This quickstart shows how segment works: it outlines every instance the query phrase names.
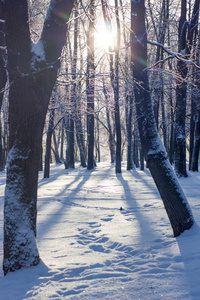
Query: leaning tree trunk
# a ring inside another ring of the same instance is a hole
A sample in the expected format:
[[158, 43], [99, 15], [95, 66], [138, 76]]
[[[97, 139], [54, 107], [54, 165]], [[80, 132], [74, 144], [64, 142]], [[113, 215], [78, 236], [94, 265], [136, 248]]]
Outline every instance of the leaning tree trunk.
[[131, 36], [131, 50], [133, 65], [133, 75], [137, 83], [134, 87], [136, 107], [140, 137], [142, 146], [150, 171], [161, 196], [173, 230], [174, 236], [180, 235], [184, 230], [188, 229], [192, 226], [194, 221], [185, 196], [180, 186], [172, 168], [167, 159], [167, 155], [165, 149], [157, 132], [156, 124], [149, 90], [148, 75], [146, 68], [147, 66], [147, 37], [145, 25], [145, 9], [144, 0], [136, 1], [132, 0], [131, 5], [131, 28], [133, 33]]
[[5, 24], [6, 42], [8, 57], [8, 68], [10, 84], [9, 105], [9, 151], [7, 169], [7, 176], [5, 193], [4, 216], [4, 255], [3, 264], [4, 274], [25, 267], [36, 265], [39, 261], [39, 255], [36, 240], [37, 192], [38, 174], [42, 136], [46, 113], [52, 90], [57, 76], [57, 72], [60, 64], [59, 58], [61, 54], [62, 47], [66, 40], [66, 19], [62, 19], [57, 12], [62, 11], [64, 15], [69, 16], [73, 5], [73, 1], [63, 0], [58, 1], [52, 0], [49, 6], [49, 10], [44, 25], [41, 37], [37, 44], [32, 43], [30, 37], [28, 9], [28, 5], [26, 0], [17, 1], [13, 0], [5, 0]]

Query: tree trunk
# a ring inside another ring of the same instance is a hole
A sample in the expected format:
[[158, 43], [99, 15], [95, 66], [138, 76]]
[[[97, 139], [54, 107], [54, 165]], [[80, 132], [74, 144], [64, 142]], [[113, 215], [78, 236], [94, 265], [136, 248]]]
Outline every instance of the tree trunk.
[[[97, 112], [96, 128], [96, 134], [95, 143], [96, 153], [95, 160], [98, 162], [100, 162], [101, 158], [100, 153], [100, 132], [99, 123], [98, 118], [99, 120], [98, 114]], [[99, 110], [99, 107], [98, 108]]]
[[60, 158], [63, 163], [64, 156], [63, 152], [64, 144], [64, 121], [62, 121], [61, 126], [61, 139], [60, 154]]
[[120, 26], [119, 15], [118, 4], [118, 0], [115, 0], [115, 9], [117, 28], [117, 43], [115, 51], [115, 58], [114, 77], [113, 88], [114, 92], [115, 112], [115, 117], [116, 137], [116, 157], [115, 172], [117, 173], [121, 173], [121, 131], [120, 116], [119, 97], [119, 57], [120, 37]]
[[54, 129], [52, 134], [53, 134], [54, 149], [53, 151], [54, 153], [56, 163], [60, 163], [62, 162], [60, 157], [59, 154], [58, 147], [59, 149], [59, 143], [60, 139], [59, 138], [57, 142], [56, 138], [56, 134]]
[[196, 115], [197, 114], [195, 125], [195, 133], [194, 144], [192, 157], [191, 164], [191, 170], [194, 171], [198, 171], [199, 154], [200, 144], [200, 107], [199, 109], [198, 107]]
[[140, 166], [139, 161], [139, 142], [138, 129], [137, 131], [136, 127], [135, 125], [133, 139], [134, 139], [133, 146], [133, 160], [136, 167], [137, 169]]
[[128, 94], [127, 96], [128, 100], [127, 98], [126, 104], [127, 108], [126, 109], [126, 118], [127, 136], [127, 140], [128, 145], [127, 154], [127, 170], [131, 170], [134, 168], [133, 153], [133, 137], [132, 130], [133, 124], [132, 126], [133, 120], [133, 95], [129, 96]]
[[66, 158], [64, 162], [65, 166], [65, 169], [68, 169], [70, 164], [69, 148], [70, 144], [69, 139], [69, 128], [70, 122], [69, 115], [68, 115], [64, 117], [64, 123], [65, 129], [67, 140], [66, 154]]
[[81, 119], [77, 116], [76, 121], [76, 134], [77, 142], [79, 149], [80, 152], [81, 166], [85, 168], [87, 166], [86, 162], [85, 147], [83, 136], [83, 132]]
[[[189, 170], [194, 169], [198, 170], [198, 160], [197, 156], [198, 140], [198, 134], [199, 110], [198, 105], [199, 99], [199, 97], [195, 95], [197, 94], [192, 92], [191, 99], [191, 107], [190, 128], [190, 143], [189, 164]], [[198, 66], [199, 64], [199, 50], [198, 52], [199, 47], [198, 32], [199, 12], [200, 0], [195, 0], [194, 4], [193, 9], [191, 20], [188, 27], [188, 42], [189, 46], [188, 49], [188, 53], [190, 53], [192, 48], [196, 50], [195, 48], [197, 48], [197, 50], [193, 57], [197, 64]], [[192, 84], [197, 84], [197, 90], [199, 87], [199, 74], [198, 70], [196, 73], [196, 68], [194, 68], [194, 73], [193, 80]], [[197, 120], [196, 129], [195, 126], [195, 120], [196, 110], [197, 112]], [[194, 138], [195, 140], [195, 145], [196, 149], [194, 149]], [[194, 154], [196, 156], [197, 160], [194, 158]], [[198, 40], [198, 44], [197, 46], [197, 42]]]
[[[169, 94], [170, 110], [170, 123], [171, 121], [170, 130], [169, 147], [169, 160], [172, 165], [174, 162], [174, 109], [173, 104], [172, 87], [172, 79], [170, 75], [170, 84], [169, 88], [170, 88]], [[170, 66], [168, 67], [171, 67], [171, 63]]]
[[60, 11], [69, 16], [74, 2], [64, 0], [58, 1], [52, 0], [50, 4], [40, 41], [36, 44], [31, 43], [29, 27], [28, 6], [26, 0], [17, 1], [13, 0], [5, 0], [5, 21], [6, 42], [8, 57], [8, 68], [10, 84], [9, 105], [9, 151], [7, 169], [7, 176], [5, 193], [4, 216], [4, 255], [3, 264], [4, 274], [25, 267], [36, 265], [39, 261], [39, 255], [36, 242], [37, 190], [39, 164], [43, 129], [50, 96], [57, 76], [57, 72], [60, 64], [59, 58], [66, 39], [66, 20], [59, 17], [55, 12]]
[[140, 149], [140, 170], [144, 170], [144, 155], [142, 149]]
[[145, 23], [145, 11], [144, 0], [131, 1], [131, 30], [135, 33], [131, 35], [131, 52], [133, 64], [133, 75], [137, 83], [134, 87], [137, 117], [140, 136], [143, 151], [151, 173], [162, 199], [172, 227], [174, 236], [180, 235], [184, 230], [188, 229], [192, 226], [194, 221], [185, 196], [180, 186], [172, 168], [168, 161], [166, 152], [157, 132], [156, 124], [149, 90], [148, 76], [146, 68], [147, 64], [147, 37]]
[[[187, 75], [187, 66], [184, 62], [179, 60], [177, 63], [178, 76], [182, 79], [178, 79], [176, 91], [176, 99], [175, 122], [175, 170], [178, 177], [187, 177], [186, 166], [186, 143], [185, 128], [186, 106], [187, 88], [187, 84], [185, 80]], [[181, 5], [181, 16], [179, 22], [179, 53], [186, 51], [187, 46], [186, 43], [186, 30], [187, 26], [186, 21], [186, 0], [182, 0]]]
[[110, 105], [111, 98], [110, 100], [110, 95], [107, 89], [104, 80], [103, 83], [103, 90], [105, 98], [106, 105], [105, 103], [106, 109], [106, 116], [109, 135], [109, 145], [110, 153], [111, 163], [114, 163], [115, 161], [115, 141], [114, 128], [112, 129], [110, 114], [109, 103]]
[[191, 98], [191, 108], [190, 125], [190, 144], [189, 161], [189, 170], [191, 170], [192, 161], [194, 145], [194, 140], [195, 124], [195, 120], [196, 104], [195, 97], [192, 93]]
[[53, 109], [50, 110], [49, 118], [49, 122], [47, 134], [46, 141], [46, 148], [45, 157], [44, 174], [44, 178], [49, 178], [50, 176], [50, 166], [51, 148], [51, 143], [53, 131], [54, 123], [54, 118], [55, 110]]
[[[0, 171], [3, 171], [5, 167], [5, 160], [3, 146], [2, 126], [1, 119], [1, 110], [3, 101], [4, 91], [3, 91], [5, 87], [7, 79], [7, 76], [5, 66], [5, 50], [3, 50], [3, 47], [5, 47], [4, 30], [4, 23], [2, 22], [0, 22]], [[2, 3], [0, 1], [0, 20], [4, 20], [4, 16], [3, 7]]]
[[90, 15], [89, 28], [87, 36], [87, 45], [88, 49], [87, 58], [87, 76], [86, 81], [87, 103], [87, 129], [88, 149], [88, 158], [87, 169], [89, 170], [94, 168], [94, 97], [95, 75], [94, 53], [94, 33], [95, 11], [95, 0], [90, 0], [89, 11], [90, 11]]

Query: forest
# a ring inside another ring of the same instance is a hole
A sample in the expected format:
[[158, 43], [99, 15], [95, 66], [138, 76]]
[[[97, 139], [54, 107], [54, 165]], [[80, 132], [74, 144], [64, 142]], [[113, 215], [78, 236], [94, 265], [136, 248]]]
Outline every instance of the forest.
[[4, 254], [3, 263], [4, 275], [24, 267], [37, 265], [40, 260], [36, 239], [37, 225], [37, 204], [38, 172], [43, 170], [44, 178], [50, 178], [50, 162], [64, 163], [64, 169], [74, 169], [77, 162], [84, 168], [91, 171], [102, 161], [108, 161], [114, 164], [116, 175], [122, 173], [122, 162], [126, 161], [126, 170], [148, 168], [159, 192], [170, 222], [175, 237], [193, 226], [194, 219], [185, 195], [177, 179], [187, 177], [188, 171], [198, 171], [200, 139], [199, 72], [199, 0], [188, 0], [174, 1], [134, 0], [130, 2], [123, 0], [53, 0], [49, 1], [21, 0], [0, 0], [0, 111], [0, 171], [6, 170], [6, 181], [4, 205]]

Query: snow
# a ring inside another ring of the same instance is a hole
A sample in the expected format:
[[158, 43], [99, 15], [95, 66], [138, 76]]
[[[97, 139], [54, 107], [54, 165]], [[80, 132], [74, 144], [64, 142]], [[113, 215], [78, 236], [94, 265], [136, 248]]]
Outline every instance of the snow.
[[189, 177], [180, 179], [180, 183], [188, 199], [196, 222], [192, 228], [177, 238], [173, 237], [171, 227], [158, 192], [148, 170], [142, 171], [138, 170], [126, 171], [126, 163], [122, 164], [122, 174], [115, 174], [115, 166], [108, 163], [99, 163], [96, 169], [89, 171], [80, 167], [75, 169], [65, 170], [63, 165], [51, 166], [51, 179], [42, 179], [44, 174], [40, 173], [38, 198], [38, 244], [41, 260], [39, 266], [20, 270], [3, 277], [2, 267], [3, 249], [3, 202], [6, 172], [0, 172], [0, 296], [0, 300], [7, 300], [80, 299], [154, 299], [200, 299], [200, 287], [199, 283], [200, 273], [200, 212], [199, 191], [200, 173], [189, 172]]
[[31, 51], [33, 56], [32, 59], [32, 66], [34, 69], [36, 62], [41, 62], [45, 61], [45, 54], [44, 45], [42, 40], [40, 40], [36, 43], [32, 42], [31, 47]]

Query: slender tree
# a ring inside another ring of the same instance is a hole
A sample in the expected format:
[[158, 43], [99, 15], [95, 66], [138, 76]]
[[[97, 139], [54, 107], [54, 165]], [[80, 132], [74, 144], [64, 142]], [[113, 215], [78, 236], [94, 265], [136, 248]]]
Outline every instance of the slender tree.
[[73, 5], [73, 1], [65, 0], [52, 0], [49, 5], [49, 9], [46, 18], [40, 40], [35, 44], [31, 41], [30, 34], [28, 8], [27, 0], [4, 0], [3, 3], [5, 11], [5, 24], [6, 42], [8, 58], [8, 68], [10, 84], [9, 99], [9, 151], [7, 165], [7, 176], [5, 192], [4, 217], [4, 255], [3, 264], [4, 274], [25, 267], [37, 265], [39, 261], [39, 255], [36, 242], [37, 190], [39, 164], [42, 136], [46, 113], [49, 101], [60, 64], [60, 57], [62, 48], [66, 41], [67, 22], [69, 18]]
[[5, 160], [3, 148], [2, 129], [1, 115], [1, 111], [3, 100], [4, 91], [7, 79], [7, 76], [5, 66], [5, 48], [4, 29], [4, 17], [3, 6], [1, 2], [0, 3], [0, 71], [1, 69], [0, 74], [0, 171], [4, 170], [5, 166]]
[[105, 80], [103, 80], [103, 90], [105, 98], [106, 104], [105, 103], [106, 113], [107, 125], [109, 137], [109, 145], [110, 153], [111, 163], [114, 163], [115, 161], [115, 129], [113, 125], [112, 127], [112, 121], [111, 123], [112, 115], [111, 117], [112, 112], [112, 110], [110, 114], [110, 110], [111, 97], [107, 87], [106, 88]]
[[200, 108], [198, 107], [196, 115], [195, 128], [194, 146], [193, 151], [191, 165], [191, 170], [194, 171], [198, 171], [199, 154], [200, 146]]
[[74, 141], [75, 121], [75, 111], [77, 98], [76, 94], [77, 78], [77, 60], [78, 40], [78, 13], [77, 2], [75, 3], [74, 14], [74, 27], [73, 48], [72, 63], [71, 70], [72, 76], [71, 97], [71, 114], [69, 120], [68, 142], [69, 143], [68, 148], [68, 155], [69, 167], [74, 169], [75, 165], [74, 150], [74, 145], [75, 141]]
[[[186, 78], [187, 74], [187, 67], [186, 63], [181, 60], [178, 60], [177, 65], [178, 75], [176, 93], [176, 99], [175, 122], [175, 170], [178, 177], [187, 177], [186, 164], [186, 143], [185, 126], [186, 108], [187, 86]], [[186, 32], [187, 28], [186, 15], [186, 0], [181, 0], [181, 16], [179, 22], [179, 28], [178, 32], [179, 36], [179, 40], [178, 49], [179, 53], [185, 53], [187, 45], [186, 44]]]
[[47, 133], [46, 138], [46, 149], [45, 156], [44, 173], [44, 178], [49, 178], [50, 176], [50, 166], [51, 150], [52, 136], [54, 128], [54, 123], [55, 109], [53, 108], [50, 109], [49, 117], [49, 121]]
[[88, 148], [88, 160], [87, 167], [89, 170], [94, 168], [94, 96], [95, 76], [95, 72], [94, 51], [94, 33], [95, 11], [95, 0], [90, 0], [89, 11], [90, 15], [89, 23], [89, 27], [87, 35], [87, 47], [88, 51], [87, 56], [87, 77], [86, 82], [87, 104], [87, 128]]
[[[198, 124], [199, 120], [198, 111], [199, 109], [197, 92], [195, 94], [193, 90], [191, 97], [191, 107], [190, 128], [190, 143], [189, 164], [189, 169], [193, 169], [197, 170], [198, 168], [198, 158], [197, 149], [194, 150], [194, 145], [198, 147], [198, 137], [197, 139], [198, 134], [195, 134], [195, 131], [198, 130], [199, 125], [195, 124], [195, 116]], [[200, 0], [195, 0], [193, 8], [192, 15], [188, 28], [188, 35], [187, 39], [188, 41], [188, 45], [187, 49], [188, 55], [192, 52], [194, 53], [193, 58], [196, 63], [199, 64], [199, 40], [197, 43], [199, 31], [198, 30], [199, 16], [199, 12]], [[194, 66], [193, 71], [194, 71], [194, 75], [192, 78], [192, 83], [197, 85], [197, 90], [199, 86], [199, 70], [198, 72]], [[196, 158], [194, 160], [193, 154], [195, 154]], [[194, 138], [195, 140], [197, 142], [194, 142]]]
[[117, 173], [121, 173], [121, 130], [120, 115], [119, 96], [119, 63], [120, 33], [120, 26], [119, 13], [118, 0], [115, 0], [115, 10], [117, 29], [117, 39], [115, 49], [115, 55], [114, 74], [114, 80], [113, 84], [115, 108], [115, 117], [116, 137], [116, 157], [115, 172]]

